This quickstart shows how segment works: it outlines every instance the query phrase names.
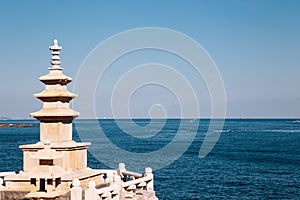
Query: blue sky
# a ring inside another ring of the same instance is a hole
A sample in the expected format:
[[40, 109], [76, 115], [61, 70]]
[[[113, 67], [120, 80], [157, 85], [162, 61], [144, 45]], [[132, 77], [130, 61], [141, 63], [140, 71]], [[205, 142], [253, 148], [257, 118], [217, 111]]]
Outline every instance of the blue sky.
[[[92, 49], [102, 41], [115, 34], [130, 29], [144, 27], [162, 27], [176, 30], [189, 36], [203, 46], [210, 55], [218, 67], [223, 78], [227, 96], [227, 117], [285, 117], [300, 118], [300, 112], [300, 11], [300, 2], [295, 0], [278, 1], [272, 0], [242, 1], [238, 0], [217, 1], [125, 1], [71, 1], [2, 1], [0, 8], [0, 22], [1, 26], [0, 37], [1, 46], [0, 51], [1, 68], [0, 79], [0, 116], [12, 118], [29, 118], [29, 113], [40, 109], [42, 104], [31, 95], [43, 90], [43, 85], [36, 79], [48, 72], [50, 53], [48, 47], [56, 37], [64, 48], [61, 55], [64, 73], [74, 78], [81, 64]], [[133, 115], [139, 117], [145, 116], [145, 112], [138, 112], [149, 106], [147, 92], [155, 92], [155, 88], [149, 88], [137, 95], [136, 108], [132, 108]], [[204, 96], [202, 116], [209, 116], [209, 111], [204, 110], [209, 107]], [[178, 109], [174, 108], [171, 112], [170, 116], [175, 118]], [[105, 110], [100, 110], [99, 117], [105, 116]], [[72, 91], [72, 83], [68, 88]], [[175, 101], [172, 96], [169, 101]], [[99, 95], [95, 98], [101, 99]]]

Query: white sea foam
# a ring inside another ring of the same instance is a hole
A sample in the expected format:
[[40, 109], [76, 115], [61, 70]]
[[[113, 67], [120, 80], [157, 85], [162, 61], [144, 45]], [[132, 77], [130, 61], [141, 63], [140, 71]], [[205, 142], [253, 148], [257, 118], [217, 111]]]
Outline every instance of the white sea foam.
[[300, 133], [300, 130], [299, 129], [293, 130], [285, 130], [287, 129], [283, 130], [281, 129], [277, 130], [276, 129], [272, 130], [260, 130], [263, 132], [275, 132], [290, 133]]

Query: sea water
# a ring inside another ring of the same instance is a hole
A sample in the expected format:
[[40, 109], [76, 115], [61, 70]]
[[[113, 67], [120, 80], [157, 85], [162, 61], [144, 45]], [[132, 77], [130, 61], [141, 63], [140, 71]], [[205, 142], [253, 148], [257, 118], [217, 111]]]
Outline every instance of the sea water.
[[[115, 145], [129, 152], [142, 153], [152, 152], [165, 147], [177, 135], [180, 125], [184, 124], [185, 134], [189, 134], [189, 127], [194, 127], [196, 122], [199, 127], [194, 139], [187, 150], [176, 160], [169, 165], [154, 171], [156, 193], [159, 199], [284, 199], [300, 199], [300, 121], [293, 119], [226, 119], [220, 138], [210, 153], [205, 157], [200, 159], [198, 155], [206, 133], [210, 120], [186, 120], [172, 119], [155, 121], [158, 130], [153, 126], [148, 130], [150, 121], [145, 119], [137, 120], [119, 120], [117, 124], [115, 120], [76, 120], [76, 124], [73, 129], [73, 139], [80, 142], [82, 132], [97, 135], [99, 125], [109, 140]], [[0, 171], [22, 171], [22, 151], [17, 147], [22, 144], [29, 144], [39, 142], [39, 125], [37, 121], [29, 120], [9, 121], [5, 120], [0, 123], [35, 123], [30, 127], [17, 128], [9, 127], [0, 129]], [[137, 138], [125, 132], [119, 127], [120, 123], [131, 128], [132, 123], [156, 134], [146, 138]], [[88, 166], [95, 169], [108, 168], [95, 153], [88, 153]], [[103, 147], [99, 145], [92, 148], [96, 149]], [[125, 163], [130, 158], [123, 157]], [[146, 163], [151, 166], [151, 161]]]

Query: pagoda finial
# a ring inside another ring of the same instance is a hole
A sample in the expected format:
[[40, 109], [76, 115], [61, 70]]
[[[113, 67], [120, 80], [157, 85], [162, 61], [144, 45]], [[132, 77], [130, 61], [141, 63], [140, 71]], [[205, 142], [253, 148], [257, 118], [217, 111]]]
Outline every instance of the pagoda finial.
[[60, 52], [59, 52], [62, 48], [62, 47], [58, 45], [58, 41], [55, 39], [54, 38], [53, 45], [54, 46], [49, 46], [49, 49], [52, 50], [52, 56], [51, 60], [53, 61], [49, 62], [52, 64], [52, 68], [62, 69], [60, 67], [61, 61], [60, 63], [60, 58], [59, 56]]

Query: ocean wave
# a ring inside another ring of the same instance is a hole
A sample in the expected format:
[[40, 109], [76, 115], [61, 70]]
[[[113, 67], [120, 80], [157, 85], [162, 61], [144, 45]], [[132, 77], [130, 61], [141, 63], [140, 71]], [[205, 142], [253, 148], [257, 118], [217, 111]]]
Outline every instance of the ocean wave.
[[299, 132], [300, 134], [300, 130], [299, 129], [293, 130], [288, 130], [276, 129], [278, 130], [275, 129], [273, 130], [261, 130], [259, 131], [266, 132], [275, 132], [290, 133], [298, 133]]
[[228, 129], [224, 130], [212, 130], [212, 132], [226, 132], [229, 133], [234, 131], [231, 129]]

